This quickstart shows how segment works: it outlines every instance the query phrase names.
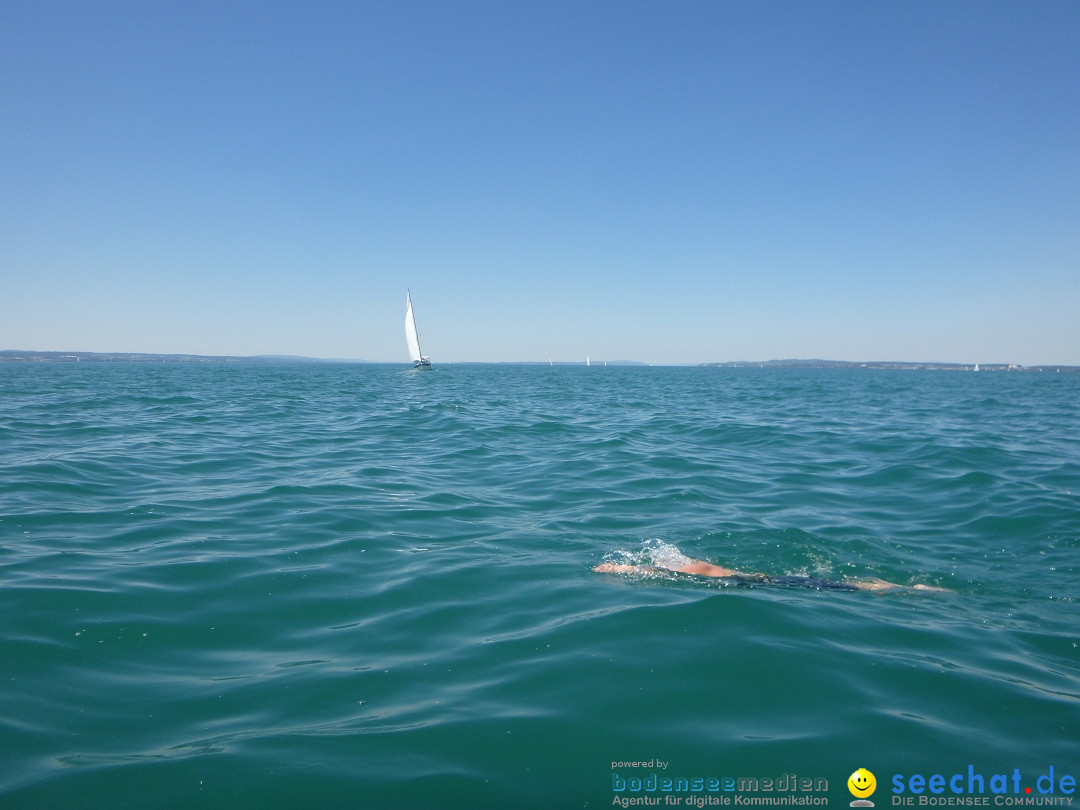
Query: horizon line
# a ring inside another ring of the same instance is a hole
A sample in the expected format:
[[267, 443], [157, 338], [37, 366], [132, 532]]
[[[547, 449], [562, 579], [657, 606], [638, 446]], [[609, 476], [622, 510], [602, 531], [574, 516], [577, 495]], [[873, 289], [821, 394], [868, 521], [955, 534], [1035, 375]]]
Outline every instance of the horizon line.
[[[358, 358], [325, 358], [284, 354], [231, 355], [211, 355], [183, 352], [118, 352], [0, 349], [0, 362], [152, 362], [251, 362], [344, 363], [374, 365], [409, 365], [408, 361], [367, 360]], [[654, 363], [632, 360], [599, 360], [591, 365], [599, 367], [605, 364], [627, 367], [717, 367], [738, 368], [761, 367], [821, 367], [866, 368], [986, 370], [1063, 369], [1080, 370], [1080, 366], [1060, 363], [1043, 363], [1030, 365], [1002, 362], [909, 361], [887, 360], [854, 361], [811, 358], [788, 358], [786, 359]], [[587, 361], [513, 360], [443, 360], [442, 365], [542, 365], [587, 366]]]

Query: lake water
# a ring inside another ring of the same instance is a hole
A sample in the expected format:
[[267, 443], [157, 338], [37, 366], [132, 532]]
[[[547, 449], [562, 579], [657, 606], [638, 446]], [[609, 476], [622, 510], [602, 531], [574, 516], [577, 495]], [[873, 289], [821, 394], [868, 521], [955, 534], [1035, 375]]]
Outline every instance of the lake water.
[[[629, 798], [682, 807], [792, 796], [835, 808], [849, 806], [848, 775], [861, 766], [876, 774], [876, 807], [939, 794], [911, 789], [910, 776], [959, 775], [963, 795], [977, 794], [979, 775], [990, 807], [1015, 798], [1071, 798], [1066, 777], [1080, 777], [1080, 375], [1043, 373], [462, 365], [417, 372], [388, 364], [12, 364], [0, 374], [0, 807], [414, 808], [607, 807]], [[648, 560], [664, 549], [744, 570], [839, 580], [866, 577], [946, 587], [952, 593], [868, 593], [757, 585], [691, 576], [595, 573], [602, 560]], [[991, 789], [994, 776], [1008, 777], [1007, 792]]]

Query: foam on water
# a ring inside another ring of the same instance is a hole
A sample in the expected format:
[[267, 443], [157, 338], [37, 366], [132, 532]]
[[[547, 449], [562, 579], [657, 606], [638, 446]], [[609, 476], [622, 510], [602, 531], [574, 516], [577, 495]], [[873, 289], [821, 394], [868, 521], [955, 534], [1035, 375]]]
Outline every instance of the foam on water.
[[646, 576], [663, 576], [668, 571], [673, 572], [695, 561], [681, 552], [679, 548], [658, 538], [653, 538], [644, 541], [639, 549], [633, 550], [619, 549], [605, 555], [605, 560], [627, 565], [640, 566], [647, 566], [652, 569], [641, 573]]

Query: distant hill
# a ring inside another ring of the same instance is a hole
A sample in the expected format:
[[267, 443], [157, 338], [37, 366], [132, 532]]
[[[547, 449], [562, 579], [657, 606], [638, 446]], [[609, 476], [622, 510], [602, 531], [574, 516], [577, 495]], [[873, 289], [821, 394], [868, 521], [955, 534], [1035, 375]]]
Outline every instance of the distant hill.
[[[715, 362], [699, 364], [704, 367], [733, 368], [856, 368], [914, 370], [937, 370], [974, 371], [976, 366], [969, 364], [925, 362], [870, 361], [866, 362], [807, 359], [789, 359], [785, 360]], [[1080, 366], [1055, 365], [1023, 366], [1017, 364], [978, 364], [978, 371], [1073, 372], [1080, 372]]]

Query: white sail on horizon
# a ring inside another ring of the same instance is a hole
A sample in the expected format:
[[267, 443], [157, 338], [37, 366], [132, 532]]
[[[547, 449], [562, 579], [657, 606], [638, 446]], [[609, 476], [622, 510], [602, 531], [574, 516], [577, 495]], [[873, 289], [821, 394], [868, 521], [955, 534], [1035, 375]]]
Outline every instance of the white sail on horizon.
[[407, 308], [405, 318], [405, 324], [406, 338], [410, 357], [413, 363], [417, 364], [422, 361], [422, 357], [418, 337], [411, 299], [411, 293], [407, 291]]

